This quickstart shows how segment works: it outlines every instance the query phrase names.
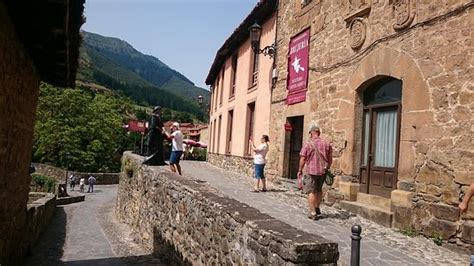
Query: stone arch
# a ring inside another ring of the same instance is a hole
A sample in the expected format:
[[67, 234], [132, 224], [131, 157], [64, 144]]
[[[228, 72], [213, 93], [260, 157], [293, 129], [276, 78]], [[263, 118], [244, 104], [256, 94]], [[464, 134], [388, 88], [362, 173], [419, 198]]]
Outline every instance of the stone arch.
[[425, 126], [422, 124], [433, 123], [433, 114], [430, 109], [430, 91], [422, 72], [414, 60], [408, 54], [386, 47], [376, 50], [365, 57], [358, 65], [351, 74], [348, 80], [348, 87], [353, 91], [354, 111], [353, 154], [353, 169], [357, 172], [360, 166], [362, 114], [361, 92], [380, 78], [391, 77], [401, 80], [403, 85], [402, 91], [399, 154], [404, 156], [399, 156], [398, 169], [398, 186], [400, 190], [400, 181], [405, 181], [412, 182], [415, 176], [415, 163], [416, 159], [415, 150], [416, 141], [418, 140], [418, 134], [416, 129]]

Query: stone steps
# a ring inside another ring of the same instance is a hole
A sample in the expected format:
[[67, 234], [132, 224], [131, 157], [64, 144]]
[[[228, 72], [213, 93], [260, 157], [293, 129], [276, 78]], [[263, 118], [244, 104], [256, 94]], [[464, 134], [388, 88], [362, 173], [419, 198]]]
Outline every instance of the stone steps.
[[379, 208], [389, 210], [391, 209], [391, 199], [378, 196], [359, 192], [358, 194], [357, 192], [357, 202], [366, 204], [378, 207]]
[[341, 201], [340, 206], [344, 209], [349, 211], [355, 214], [375, 222], [384, 226], [391, 227], [392, 222], [393, 214], [390, 210], [391, 209], [381, 208], [370, 203], [359, 202], [345, 201]]

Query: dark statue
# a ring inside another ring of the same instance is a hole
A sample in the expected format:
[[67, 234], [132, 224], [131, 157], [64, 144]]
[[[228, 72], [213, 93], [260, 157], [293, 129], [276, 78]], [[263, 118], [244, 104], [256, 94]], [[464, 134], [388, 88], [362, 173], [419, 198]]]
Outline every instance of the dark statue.
[[161, 119], [161, 113], [162, 109], [161, 106], [154, 106], [153, 113], [149, 125], [149, 129], [147, 134], [146, 157], [143, 164], [154, 166], [161, 165], [166, 165], [166, 164], [163, 158], [163, 139], [164, 141], [163, 133], [163, 129], [164, 125]]

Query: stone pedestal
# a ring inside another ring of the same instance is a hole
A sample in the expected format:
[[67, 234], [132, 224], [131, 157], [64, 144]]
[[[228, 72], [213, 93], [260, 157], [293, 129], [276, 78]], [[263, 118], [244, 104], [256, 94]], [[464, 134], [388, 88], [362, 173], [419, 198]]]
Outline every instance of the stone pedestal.
[[401, 190], [395, 190], [391, 192], [391, 210], [393, 214], [392, 226], [397, 228], [404, 229], [411, 227], [411, 222], [413, 199], [415, 193]]
[[360, 185], [357, 183], [348, 182], [344, 181], [341, 181], [339, 184], [339, 192], [344, 195], [344, 200], [351, 201], [356, 201], [357, 199], [357, 194], [359, 190]]

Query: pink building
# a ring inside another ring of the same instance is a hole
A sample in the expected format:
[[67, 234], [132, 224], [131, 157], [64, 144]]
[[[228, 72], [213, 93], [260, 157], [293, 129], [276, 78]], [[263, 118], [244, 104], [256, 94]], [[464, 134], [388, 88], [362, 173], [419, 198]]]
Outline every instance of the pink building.
[[[276, 0], [268, 0], [259, 2], [256, 6], [224, 43], [217, 53], [206, 80], [206, 84], [211, 86], [210, 126], [209, 139], [209, 162], [222, 167], [244, 171], [248, 174], [252, 174], [252, 153], [249, 143], [251, 137], [257, 144], [263, 134], [269, 135], [269, 128], [272, 82], [272, 78], [274, 74], [274, 61], [273, 54], [269, 55], [264, 48], [272, 47], [275, 42], [276, 26]], [[253, 49], [249, 28], [257, 22], [261, 27], [261, 33], [259, 42], [254, 42]], [[270, 49], [270, 53], [275, 50]]]

